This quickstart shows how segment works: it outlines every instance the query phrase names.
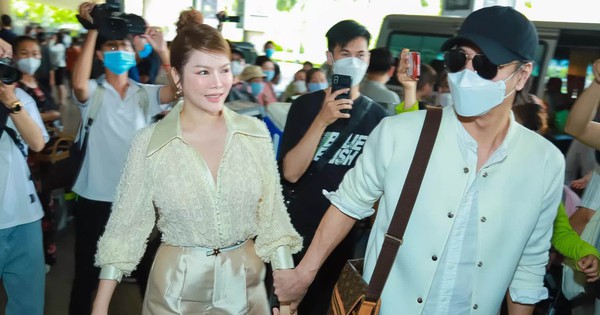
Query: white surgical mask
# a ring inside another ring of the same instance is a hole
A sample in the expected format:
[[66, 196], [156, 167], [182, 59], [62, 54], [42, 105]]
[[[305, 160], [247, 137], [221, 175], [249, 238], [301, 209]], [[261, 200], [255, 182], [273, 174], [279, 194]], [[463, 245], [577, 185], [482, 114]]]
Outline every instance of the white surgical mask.
[[302, 94], [307, 92], [307, 89], [306, 84], [304, 80], [297, 80], [292, 83], [294, 87], [296, 92]]
[[244, 68], [245, 68], [245, 65], [242, 65], [240, 61], [236, 60], [235, 60], [231, 62], [231, 67], [232, 75], [234, 76], [238, 76], [242, 73]]
[[35, 58], [26, 58], [18, 60], [17, 65], [18, 69], [22, 72], [27, 74], [32, 75], [37, 71], [40, 66], [41, 62], [41, 59]]
[[352, 80], [352, 86], [359, 85], [363, 78], [365, 74], [368, 67], [368, 63], [358, 58], [352, 57], [345, 57], [347, 58], [340, 59], [334, 62], [333, 67], [333, 73], [336, 74], [351, 76]]
[[452, 96], [451, 93], [440, 93], [439, 96], [439, 104], [444, 108], [452, 105], [453, 104], [452, 100]]
[[464, 117], [472, 117], [481, 116], [485, 114], [495, 107], [502, 103], [503, 100], [514, 92], [514, 88], [507, 95], [505, 82], [511, 79], [520, 69], [519, 68], [505, 80], [500, 80], [496, 81], [488, 80], [482, 78], [472, 70], [467, 69], [454, 73], [448, 73], [448, 80], [454, 107], [457, 114]]

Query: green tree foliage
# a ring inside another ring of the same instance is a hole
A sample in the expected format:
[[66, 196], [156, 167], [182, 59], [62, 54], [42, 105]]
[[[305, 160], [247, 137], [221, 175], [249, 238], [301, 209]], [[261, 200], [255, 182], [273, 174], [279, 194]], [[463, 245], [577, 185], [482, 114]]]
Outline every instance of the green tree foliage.
[[13, 0], [12, 5], [12, 15], [17, 19], [25, 20], [31, 23], [36, 23], [48, 26], [60, 27], [65, 24], [69, 24], [78, 23], [75, 17], [76, 11], [51, 6], [36, 2], [24, 0]]
[[296, 4], [297, 2], [297, 0], [277, 0], [277, 10], [284, 12], [288, 12], [292, 10]]

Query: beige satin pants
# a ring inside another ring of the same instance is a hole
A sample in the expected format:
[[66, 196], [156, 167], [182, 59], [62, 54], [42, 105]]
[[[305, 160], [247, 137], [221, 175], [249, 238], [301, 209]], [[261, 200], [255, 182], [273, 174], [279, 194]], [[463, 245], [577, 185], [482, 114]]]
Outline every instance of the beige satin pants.
[[253, 241], [249, 240], [240, 247], [214, 255], [207, 256], [207, 249], [192, 247], [178, 247], [162, 244], [157, 253], [150, 274], [143, 307], [142, 315], [164, 315], [168, 314], [203, 315], [240, 314], [263, 315], [271, 314], [264, 283], [265, 273], [265, 265], [256, 254]]

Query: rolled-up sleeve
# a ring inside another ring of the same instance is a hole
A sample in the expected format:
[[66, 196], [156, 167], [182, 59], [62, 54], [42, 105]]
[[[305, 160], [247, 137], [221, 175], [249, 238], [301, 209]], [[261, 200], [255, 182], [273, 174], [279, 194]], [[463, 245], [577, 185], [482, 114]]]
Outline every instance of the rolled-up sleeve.
[[543, 286], [543, 278], [546, 272], [554, 219], [556, 218], [557, 211], [562, 194], [565, 167], [564, 160], [554, 154], [548, 154], [550, 157], [546, 164], [545, 170], [546, 170], [543, 182], [544, 188], [544, 197], [541, 205], [542, 209], [536, 225], [525, 247], [509, 288], [510, 296], [514, 302], [525, 304], [534, 304], [548, 297], [547, 289]]
[[374, 129], [367, 140], [362, 153], [359, 157], [354, 168], [347, 172], [337, 191], [335, 192], [323, 192], [329, 201], [343, 213], [355, 219], [361, 219], [370, 216], [374, 213], [373, 205], [381, 196], [383, 192], [383, 182], [387, 166], [391, 158], [391, 152], [393, 152], [393, 143], [388, 142], [390, 131], [388, 118], [386, 118]]

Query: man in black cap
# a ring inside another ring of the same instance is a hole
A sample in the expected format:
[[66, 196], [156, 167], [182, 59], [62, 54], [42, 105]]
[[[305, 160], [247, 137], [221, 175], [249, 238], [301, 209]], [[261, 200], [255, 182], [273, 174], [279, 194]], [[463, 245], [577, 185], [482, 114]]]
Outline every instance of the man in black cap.
[[[520, 13], [509, 7], [494, 6], [475, 11], [466, 18], [457, 35], [443, 44], [454, 105], [444, 109], [439, 133], [403, 240], [382, 293], [380, 315], [403, 314], [497, 314], [506, 295], [510, 314], [531, 314], [535, 303], [548, 297], [543, 282], [552, 232], [552, 225], [561, 196], [564, 168], [564, 160], [559, 151], [540, 136], [525, 129], [514, 120], [510, 110], [518, 93], [525, 93], [539, 39], [534, 25]], [[424, 110], [387, 118], [373, 131], [355, 167], [347, 173], [338, 190], [327, 195], [332, 204], [323, 218], [305, 257], [295, 269], [276, 271], [274, 275], [276, 292], [280, 300], [291, 302], [293, 309], [324, 260], [351, 228], [355, 221], [373, 214], [372, 205], [380, 198], [377, 217], [370, 236], [363, 277], [366, 281], [370, 280], [401, 191], [407, 175], [425, 115]]]

